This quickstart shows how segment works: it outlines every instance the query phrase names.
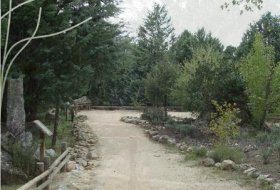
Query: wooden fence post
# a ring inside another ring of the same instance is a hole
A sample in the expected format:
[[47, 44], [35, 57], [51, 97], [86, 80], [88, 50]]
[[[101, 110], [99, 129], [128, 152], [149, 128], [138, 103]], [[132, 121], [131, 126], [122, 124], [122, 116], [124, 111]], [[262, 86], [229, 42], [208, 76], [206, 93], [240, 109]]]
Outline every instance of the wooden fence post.
[[[67, 147], [67, 143], [66, 142], [62, 142], [61, 145], [61, 153], [62, 155], [65, 150], [66, 152]], [[66, 164], [62, 167], [61, 172], [66, 172]]]
[[[44, 169], [45, 171], [48, 170], [50, 166], [51, 160], [49, 156], [45, 156], [44, 159]], [[50, 186], [48, 185], [43, 189], [46, 190], [50, 190]], [[46, 177], [45, 181], [49, 180], [48, 179], [48, 177]]]
[[[44, 172], [44, 162], [37, 162], [36, 165], [36, 167], [38, 175], [39, 175]], [[37, 187], [42, 183], [40, 182], [38, 182], [37, 185]]]

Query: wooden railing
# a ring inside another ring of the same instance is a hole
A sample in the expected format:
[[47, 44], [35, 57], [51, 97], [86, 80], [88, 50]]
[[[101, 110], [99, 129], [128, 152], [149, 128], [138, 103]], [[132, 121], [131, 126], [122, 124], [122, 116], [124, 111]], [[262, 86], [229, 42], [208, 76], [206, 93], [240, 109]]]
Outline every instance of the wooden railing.
[[279, 122], [280, 122], [280, 115], [279, 114], [277, 115], [270, 115], [267, 117], [268, 121]]
[[58, 172], [66, 172], [66, 165], [69, 160], [70, 160], [71, 156], [69, 153], [70, 149], [69, 147], [68, 149], [66, 143], [62, 143], [61, 146], [61, 151], [62, 153], [49, 167], [50, 161], [49, 157], [46, 157], [45, 162], [37, 162], [37, 167], [39, 171], [41, 174], [31, 180], [16, 190], [50, 190], [50, 183], [51, 185], [53, 179]]

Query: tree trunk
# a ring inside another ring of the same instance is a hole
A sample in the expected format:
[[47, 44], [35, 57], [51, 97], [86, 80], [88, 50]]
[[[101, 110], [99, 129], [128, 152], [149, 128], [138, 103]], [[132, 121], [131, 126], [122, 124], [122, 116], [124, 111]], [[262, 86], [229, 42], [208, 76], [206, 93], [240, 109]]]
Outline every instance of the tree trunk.
[[164, 107], [164, 116], [167, 117], [167, 97], [165, 96], [163, 105]]
[[59, 122], [59, 107], [57, 103], [55, 113], [55, 117], [53, 131], [52, 144], [52, 148], [54, 148], [56, 144], [57, 136], [57, 130]]
[[270, 108], [270, 106], [268, 104], [268, 99], [271, 94], [271, 85], [273, 73], [273, 69], [271, 67], [270, 75], [267, 82], [265, 90], [265, 104], [263, 112], [260, 120], [259, 127], [262, 127], [264, 130], [264, 126], [267, 115], [267, 113]]

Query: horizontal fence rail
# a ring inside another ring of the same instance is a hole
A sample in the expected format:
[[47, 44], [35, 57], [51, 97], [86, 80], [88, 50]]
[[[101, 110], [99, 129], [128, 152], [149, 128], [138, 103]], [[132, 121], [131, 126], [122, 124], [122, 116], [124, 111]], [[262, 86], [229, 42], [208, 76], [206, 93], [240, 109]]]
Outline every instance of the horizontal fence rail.
[[36, 164], [40, 165], [41, 169], [43, 172], [41, 170], [42, 173], [25, 184], [16, 190], [48, 190], [50, 189], [50, 185], [52, 181], [55, 176], [59, 171], [64, 172], [66, 171], [66, 165], [70, 159], [71, 157], [70, 153], [69, 155], [70, 149], [69, 147], [68, 149], [66, 143], [62, 143], [61, 148], [61, 150], [62, 154], [47, 168], [44, 172], [44, 162], [39, 162]]

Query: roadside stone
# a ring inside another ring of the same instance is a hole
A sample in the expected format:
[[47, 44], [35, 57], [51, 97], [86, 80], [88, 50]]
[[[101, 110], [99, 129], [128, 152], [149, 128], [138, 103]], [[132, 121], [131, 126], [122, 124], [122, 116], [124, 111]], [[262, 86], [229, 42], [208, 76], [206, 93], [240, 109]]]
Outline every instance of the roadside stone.
[[85, 159], [79, 158], [77, 160], [78, 164], [79, 164], [84, 167], [88, 166], [87, 165], [87, 161], [83, 160]]
[[153, 138], [152, 139], [156, 141], [158, 141], [160, 137], [159, 135], [155, 135], [151, 137]]
[[66, 166], [66, 171], [69, 172], [76, 169], [76, 162], [74, 161], [69, 161]]
[[206, 159], [202, 160], [202, 165], [206, 167], [211, 167], [215, 165], [215, 161], [211, 158], [204, 158]]
[[189, 153], [193, 152], [193, 148], [192, 147], [188, 147], [187, 150], [188, 154]]
[[166, 141], [171, 145], [175, 145], [176, 144], [176, 140], [171, 138], [170, 138]]
[[154, 131], [150, 130], [148, 133], [149, 136], [151, 137], [157, 135], [158, 135], [158, 131]]
[[240, 170], [244, 171], [252, 167], [251, 166], [250, 164], [239, 164], [238, 167]]
[[230, 170], [234, 169], [235, 165], [235, 163], [231, 160], [224, 160], [221, 164], [221, 169], [224, 170]]
[[257, 147], [250, 144], [248, 145], [243, 148], [243, 152], [247, 153], [248, 152], [255, 150], [257, 150]]
[[256, 168], [252, 167], [251, 167], [243, 172], [245, 173], [243, 174], [247, 174], [251, 172], [255, 172], [256, 170]]
[[169, 138], [167, 135], [163, 135], [161, 136], [160, 136], [158, 141], [161, 143], [166, 143]]
[[276, 183], [275, 185], [274, 183], [273, 190], [280, 190], [280, 183]]
[[262, 175], [264, 174], [260, 175], [259, 176], [257, 179], [258, 180], [265, 180], [271, 176], [269, 175]]
[[93, 160], [98, 159], [98, 156], [96, 152], [94, 151], [90, 151], [89, 153], [88, 151], [87, 158], [88, 159]]
[[57, 155], [55, 151], [56, 150], [51, 149], [47, 149], [45, 152], [46, 155], [52, 157], [53, 158], [57, 156]]
[[214, 166], [219, 169], [221, 168], [221, 163], [218, 162], [217, 164], [216, 162]]

